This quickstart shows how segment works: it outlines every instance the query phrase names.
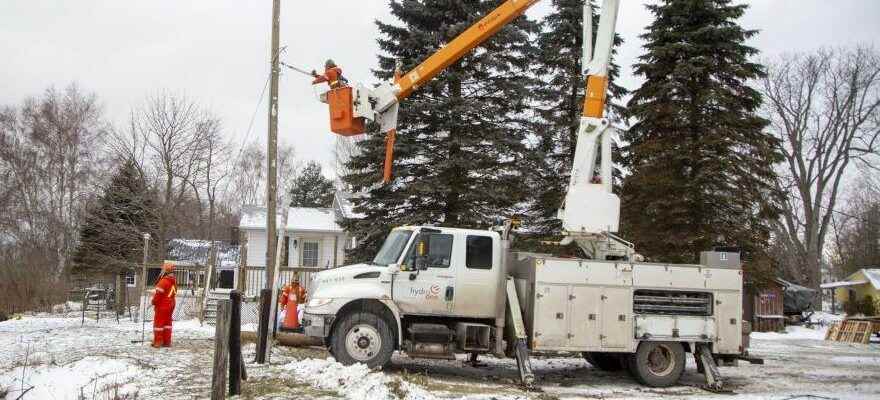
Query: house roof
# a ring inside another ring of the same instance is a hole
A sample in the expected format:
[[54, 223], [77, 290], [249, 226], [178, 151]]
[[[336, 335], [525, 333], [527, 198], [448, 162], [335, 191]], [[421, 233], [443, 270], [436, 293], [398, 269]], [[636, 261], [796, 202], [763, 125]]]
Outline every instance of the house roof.
[[874, 288], [880, 290], [880, 268], [866, 268], [861, 270], [865, 276], [870, 282]]
[[333, 209], [329, 208], [290, 207], [288, 213], [286, 230], [291, 231], [307, 231], [330, 232], [342, 232], [342, 228], [336, 223], [336, 217]]
[[[863, 268], [851, 274], [843, 281], [826, 283], [821, 285], [822, 288], [831, 288], [847, 286], [855, 286], [869, 283], [876, 289], [880, 290], [880, 268]], [[856, 280], [856, 277], [860, 273], [866, 278]]]
[[[167, 251], [168, 259], [191, 265], [199, 265], [203, 266], [208, 264], [208, 259], [211, 242], [206, 240], [186, 239], [173, 239], [168, 242], [168, 247]], [[217, 249], [217, 266], [220, 268], [235, 268], [239, 263], [240, 252], [239, 246], [219, 241], [214, 242]]]
[[[242, 207], [239, 228], [242, 229], [266, 229], [266, 224], [267, 212], [266, 207], [249, 205]], [[276, 212], [276, 229], [283, 229], [284, 226], [283, 213], [282, 209]]]

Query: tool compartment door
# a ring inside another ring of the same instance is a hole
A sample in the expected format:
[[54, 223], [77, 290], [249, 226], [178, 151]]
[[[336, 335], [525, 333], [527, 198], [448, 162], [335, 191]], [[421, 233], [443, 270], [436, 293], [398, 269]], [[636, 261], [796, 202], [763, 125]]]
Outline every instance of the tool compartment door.
[[741, 352], [740, 347], [742, 343], [742, 322], [741, 318], [742, 314], [741, 297], [738, 293], [722, 292], [715, 292], [715, 312], [717, 328], [717, 342], [714, 349], [715, 353], [730, 354], [737, 354]]
[[601, 304], [602, 288], [598, 287], [578, 286], [571, 286], [569, 296], [569, 316], [570, 321], [569, 338], [569, 347], [588, 349], [598, 349], [601, 345], [600, 335], [601, 333], [601, 317], [600, 310]]
[[633, 307], [632, 302], [632, 288], [610, 287], [603, 288], [601, 299], [602, 309], [601, 318], [602, 334], [601, 332], [602, 347], [609, 349], [629, 349], [632, 345], [634, 341], [632, 314]]
[[568, 338], [568, 289], [566, 285], [536, 283], [534, 306], [534, 323], [532, 330], [533, 351], [543, 348], [555, 348], [567, 346]]

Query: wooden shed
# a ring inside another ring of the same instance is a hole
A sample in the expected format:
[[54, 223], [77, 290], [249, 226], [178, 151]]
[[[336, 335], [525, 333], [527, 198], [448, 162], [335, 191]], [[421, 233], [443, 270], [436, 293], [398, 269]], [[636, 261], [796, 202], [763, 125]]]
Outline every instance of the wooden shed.
[[752, 284], [747, 283], [745, 286], [745, 294], [743, 297], [743, 319], [751, 322], [752, 331], [757, 332], [775, 332], [784, 330], [784, 292], [782, 283], [775, 280], [768, 283], [765, 287], [758, 288]]

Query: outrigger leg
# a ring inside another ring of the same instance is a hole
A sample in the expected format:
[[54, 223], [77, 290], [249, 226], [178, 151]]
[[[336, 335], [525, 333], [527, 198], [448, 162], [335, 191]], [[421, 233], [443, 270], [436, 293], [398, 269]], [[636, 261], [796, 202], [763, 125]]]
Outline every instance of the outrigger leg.
[[706, 390], [721, 393], [730, 391], [724, 389], [722, 377], [715, 361], [711, 354], [711, 350], [707, 344], [701, 343], [696, 343], [695, 360], [699, 370], [704, 374], [707, 383], [702, 387]]
[[527, 336], [524, 323], [522, 319], [522, 315], [517, 296], [513, 279], [508, 277], [506, 286], [508, 310], [510, 314], [513, 324], [513, 329], [515, 338], [514, 349], [516, 359], [522, 384], [528, 389], [533, 389], [534, 385], [535, 377], [530, 364], [529, 351], [527, 345]]

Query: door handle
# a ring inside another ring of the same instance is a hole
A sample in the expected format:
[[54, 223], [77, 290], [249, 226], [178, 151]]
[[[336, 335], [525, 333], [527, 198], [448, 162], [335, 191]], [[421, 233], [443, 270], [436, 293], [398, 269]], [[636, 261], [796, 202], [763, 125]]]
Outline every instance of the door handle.
[[450, 275], [439, 275], [436, 277], [446, 279], [451, 279], [454, 277]]
[[445, 294], [445, 300], [448, 301], [452, 301], [454, 296], [454, 287], [450, 286], [447, 286]]

